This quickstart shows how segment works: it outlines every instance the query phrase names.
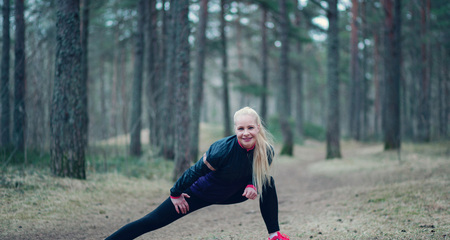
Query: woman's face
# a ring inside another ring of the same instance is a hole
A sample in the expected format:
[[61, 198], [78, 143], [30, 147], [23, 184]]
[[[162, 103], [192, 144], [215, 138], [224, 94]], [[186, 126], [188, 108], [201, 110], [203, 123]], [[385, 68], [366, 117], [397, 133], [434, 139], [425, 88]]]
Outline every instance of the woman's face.
[[237, 136], [239, 143], [246, 149], [251, 149], [256, 143], [256, 138], [259, 133], [261, 127], [257, 124], [256, 119], [254, 116], [249, 115], [245, 114], [247, 115], [242, 115], [238, 116], [235, 120], [235, 133]]

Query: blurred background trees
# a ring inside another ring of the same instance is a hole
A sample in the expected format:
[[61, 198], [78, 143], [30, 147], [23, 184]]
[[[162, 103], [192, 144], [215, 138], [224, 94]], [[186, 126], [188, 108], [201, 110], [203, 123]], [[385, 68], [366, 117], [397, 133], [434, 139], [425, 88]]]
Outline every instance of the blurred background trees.
[[[340, 157], [338, 140], [375, 141], [385, 142], [385, 149], [399, 149], [402, 141], [427, 142], [448, 139], [449, 114], [450, 1], [444, 0], [338, 0], [288, 0], [284, 1], [266, 0], [190, 0], [185, 7], [187, 22], [181, 21], [178, 8], [181, 2], [174, 0], [147, 0], [138, 5], [139, 0], [81, 0], [78, 12], [74, 13], [79, 30], [82, 52], [79, 81], [81, 85], [76, 106], [62, 104], [60, 108], [67, 112], [72, 108], [86, 109], [80, 130], [86, 151], [108, 139], [110, 144], [127, 146], [124, 152], [118, 146], [113, 152], [138, 156], [145, 151], [171, 160], [180, 155], [184, 164], [197, 158], [195, 133], [186, 131], [198, 131], [198, 125], [211, 124], [227, 135], [232, 131], [232, 112], [244, 106], [251, 106], [259, 112], [279, 143], [287, 146], [286, 154], [293, 154], [288, 145], [311, 139], [328, 142], [328, 158]], [[4, 166], [11, 162], [23, 163], [27, 158], [26, 151], [31, 150], [44, 154], [50, 151], [52, 139], [51, 108], [58, 80], [57, 69], [60, 64], [70, 64], [69, 58], [58, 58], [57, 52], [69, 49], [58, 49], [58, 42], [68, 38], [70, 34], [58, 35], [57, 0], [2, 0], [2, 20], [1, 129], [0, 158]], [[189, 138], [178, 138], [180, 123]], [[329, 18], [335, 7], [338, 21]], [[63, 93], [61, 100], [69, 97]], [[180, 143], [190, 147], [180, 148]], [[68, 89], [76, 88], [69, 84]]]

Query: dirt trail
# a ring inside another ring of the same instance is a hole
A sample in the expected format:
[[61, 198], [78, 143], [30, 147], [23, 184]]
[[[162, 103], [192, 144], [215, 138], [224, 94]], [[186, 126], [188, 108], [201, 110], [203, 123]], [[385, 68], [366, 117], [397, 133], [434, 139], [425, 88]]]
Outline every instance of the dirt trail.
[[[334, 179], [323, 177], [318, 178], [307, 171], [309, 165], [324, 159], [324, 150], [316, 146], [312, 148], [304, 147], [296, 149], [296, 154], [302, 160], [282, 160], [276, 166], [275, 178], [279, 201], [279, 219], [282, 231], [290, 235], [292, 239], [303, 239], [295, 236], [302, 231], [302, 225], [322, 211], [324, 207], [336, 200], [333, 192], [329, 190], [339, 186], [343, 183], [344, 179]], [[226, 206], [212, 206], [193, 213], [166, 227], [144, 235], [137, 239], [263, 239], [267, 239], [266, 229], [260, 213], [258, 201], [249, 200], [244, 203]], [[138, 197], [130, 197], [125, 201], [111, 209], [105, 214], [93, 213], [83, 219], [61, 219], [60, 224], [48, 226], [39, 226], [32, 232], [9, 239], [103, 239], [128, 222], [141, 217], [149, 212], [166, 198], [162, 192], [159, 197], [151, 197], [145, 193]], [[368, 147], [359, 151], [360, 155], [378, 151], [379, 147]]]
[[[222, 206], [215, 205], [195, 212], [166, 227], [140, 237], [139, 239], [175, 239], [266, 239], [266, 231], [264, 223], [260, 214], [258, 201], [252, 201], [250, 200], [243, 203], [234, 205]], [[283, 232], [295, 234], [301, 226], [289, 224], [299, 221], [291, 221], [295, 218], [300, 218], [303, 216], [312, 216], [321, 209], [310, 207], [309, 203], [320, 199], [325, 190], [335, 187], [340, 181], [333, 179], [318, 178], [308, 173], [307, 169], [310, 164], [323, 160], [324, 153], [315, 149], [301, 148], [303, 149], [297, 149], [296, 156], [301, 156], [302, 160], [298, 161], [290, 160], [281, 162], [276, 165], [275, 178], [279, 201], [279, 219], [281, 226]], [[134, 219], [148, 212], [148, 207], [138, 203], [130, 203], [129, 205], [140, 207], [139, 211], [126, 212], [122, 209], [115, 213], [111, 213], [108, 222], [110, 223], [103, 229], [97, 229], [105, 234], [109, 234], [125, 223], [118, 219]], [[151, 209], [164, 199], [152, 199]], [[293, 236], [290, 239], [298, 239]], [[113, 215], [119, 215], [119, 218]]]

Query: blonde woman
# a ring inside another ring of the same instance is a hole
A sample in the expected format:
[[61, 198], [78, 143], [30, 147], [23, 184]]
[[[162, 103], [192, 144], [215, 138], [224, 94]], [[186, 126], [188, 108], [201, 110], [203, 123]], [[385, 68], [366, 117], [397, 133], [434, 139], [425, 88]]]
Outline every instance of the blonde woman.
[[262, 124], [260, 117], [254, 109], [246, 107], [237, 111], [234, 116], [234, 125], [235, 135], [224, 138], [212, 144], [207, 151], [197, 163], [185, 171], [170, 190], [170, 197], [152, 212], [140, 219], [124, 226], [106, 239], [133, 239], [143, 234], [165, 226], [193, 211], [215, 204], [233, 204], [242, 202], [248, 199], [255, 200], [259, 196], [261, 213], [269, 234], [269, 240], [289, 240], [288, 236], [279, 232], [278, 213], [278, 201], [273, 178], [269, 175], [270, 165], [274, 156], [274, 152], [267, 131]]

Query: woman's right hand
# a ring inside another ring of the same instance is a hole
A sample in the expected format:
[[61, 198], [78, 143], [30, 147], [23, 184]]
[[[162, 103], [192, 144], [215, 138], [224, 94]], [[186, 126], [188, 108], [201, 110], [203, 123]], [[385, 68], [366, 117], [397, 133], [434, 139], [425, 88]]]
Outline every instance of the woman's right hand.
[[182, 214], [186, 214], [189, 210], [189, 205], [186, 200], [185, 198], [190, 198], [189, 194], [183, 193], [177, 198], [172, 198], [171, 196], [171, 200], [174, 205], [175, 208], [178, 214], [181, 212]]

